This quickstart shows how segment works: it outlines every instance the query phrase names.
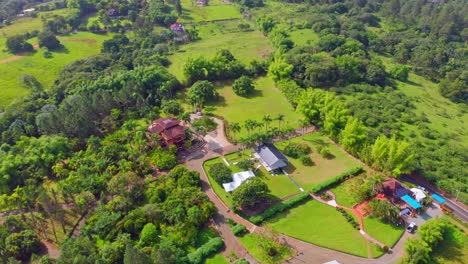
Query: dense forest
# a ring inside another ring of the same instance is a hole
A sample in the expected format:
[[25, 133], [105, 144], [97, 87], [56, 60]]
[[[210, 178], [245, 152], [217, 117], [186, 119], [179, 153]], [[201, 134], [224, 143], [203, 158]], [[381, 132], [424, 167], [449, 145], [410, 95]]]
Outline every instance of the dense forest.
[[[55, 36], [74, 30], [88, 30], [94, 32], [113, 32], [113, 37], [105, 41], [100, 54], [68, 64], [60, 73], [52, 87], [35, 86], [34, 76], [26, 76], [25, 82], [32, 88], [30, 94], [6, 107], [0, 116], [0, 206], [7, 209], [27, 208], [31, 212], [9, 217], [0, 228], [0, 257], [3, 261], [28, 260], [33, 253], [39, 252], [39, 237], [46, 227], [36, 225], [45, 218], [50, 219], [54, 234], [66, 229], [64, 204], [71, 206], [77, 215], [88, 214], [88, 219], [79, 236], [67, 239], [62, 245], [62, 254], [56, 263], [192, 263], [188, 254], [201, 245], [203, 229], [216, 210], [202, 191], [199, 174], [177, 165], [174, 151], [150, 146], [145, 126], [163, 113], [181, 116], [187, 115], [175, 99], [178, 92], [189, 86], [189, 104], [199, 107], [216, 95], [210, 81], [235, 80], [242, 87], [252, 85], [249, 78], [264, 75], [271, 77], [289, 101], [305, 118], [307, 124], [314, 124], [349, 152], [388, 175], [397, 177], [404, 173], [418, 173], [463, 201], [468, 202], [467, 144], [458, 144], [457, 135], [441, 133], [429, 128], [429, 119], [422, 113], [416, 113], [413, 100], [398, 89], [398, 82], [408, 82], [409, 73], [415, 73], [438, 83], [440, 94], [465, 107], [468, 100], [468, 60], [466, 44], [468, 40], [467, 1], [383, 0], [314, 1], [294, 1], [299, 7], [294, 11], [301, 19], [282, 18], [261, 14], [263, 1], [238, 0], [241, 11], [260, 12], [254, 19], [259, 30], [270, 40], [276, 51], [263, 61], [253, 61], [248, 66], [241, 63], [227, 50], [217, 51], [213, 58], [192, 58], [186, 61], [184, 68], [185, 84], [166, 69], [172, 63], [166, 56], [177, 47], [172, 30], [153, 30], [156, 26], [166, 28], [176, 21], [181, 12], [180, 1], [112, 1], [68, 0], [64, 5], [77, 11], [71, 17], [56, 16], [44, 21], [44, 29], [31, 35], [10, 38], [13, 52], [28, 48], [25, 38], [39, 35], [46, 45], [53, 44]], [[35, 2], [31, 1], [0, 1], [0, 22], [6, 25], [19, 12]], [[288, 27], [312, 29], [319, 37], [315, 44], [298, 45], [289, 38]], [[85, 16], [95, 12], [99, 13], [100, 21], [83, 28], [79, 22]], [[168, 171], [165, 177], [153, 177], [152, 163]], [[196, 29], [187, 29], [187, 41], [198, 41]], [[106, 10], [117, 9], [116, 19], [107, 19]], [[389, 57], [398, 63], [389, 66], [384, 60]], [[418, 127], [417, 133], [406, 129], [409, 125]], [[60, 1], [49, 9], [64, 7]], [[249, 93], [238, 88], [236, 93], [243, 95]]]

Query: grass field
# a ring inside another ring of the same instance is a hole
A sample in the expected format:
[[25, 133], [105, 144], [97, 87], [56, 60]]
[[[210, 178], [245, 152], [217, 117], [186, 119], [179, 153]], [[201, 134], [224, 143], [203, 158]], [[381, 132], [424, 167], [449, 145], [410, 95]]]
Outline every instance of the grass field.
[[362, 174], [347, 180], [332, 188], [331, 191], [335, 194], [336, 198], [336, 202], [341, 205], [348, 207], [352, 207], [360, 201], [353, 195], [353, 191], [352, 188], [357, 185], [352, 184], [354, 181], [358, 181], [360, 177], [364, 176], [364, 174]]
[[289, 32], [290, 36], [290, 39], [298, 46], [302, 46], [306, 45], [313, 44], [317, 41], [319, 37], [318, 36], [312, 29], [298, 29], [300, 30], [296, 30]]
[[215, 255], [211, 257], [210, 257], [205, 260], [204, 264], [227, 264], [231, 263], [220, 253]]
[[[303, 139], [299, 137], [292, 139], [292, 142], [303, 143], [309, 145], [312, 150], [310, 156], [315, 165], [311, 166], [305, 166], [297, 159], [291, 158], [289, 157], [290, 164], [286, 170], [305, 190], [310, 190], [313, 186], [330, 178], [360, 165], [357, 161], [353, 159], [343, 152], [335, 145], [330, 142], [327, 138], [319, 133], [313, 133], [309, 134], [306, 134]], [[316, 148], [320, 146], [327, 147], [335, 158], [332, 159], [324, 159], [318, 152]], [[282, 151], [289, 141], [284, 141], [275, 145]]]
[[238, 59], [246, 64], [255, 59], [259, 60], [267, 58], [273, 50], [268, 40], [258, 31], [241, 32], [237, 26], [241, 23], [249, 23], [241, 20], [235, 20], [237, 21], [215, 22], [194, 26], [198, 32], [201, 39], [197, 41], [180, 46], [179, 50], [168, 57], [172, 63], [169, 69], [178, 79], [183, 80], [183, 66], [187, 59], [202, 56], [209, 58], [213, 56], [218, 51], [222, 49], [228, 49]]
[[208, 1], [208, 6], [194, 6], [195, 1], [191, 0], [181, 0], [181, 3], [183, 10], [182, 14], [178, 21], [183, 23], [190, 22], [200, 22], [220, 20], [235, 19], [243, 17], [235, 5], [229, 5], [219, 0], [212, 0]]
[[266, 239], [257, 234], [247, 234], [239, 238], [239, 240], [249, 252], [259, 263], [266, 264], [277, 264], [282, 263], [293, 255], [294, 251], [292, 249], [285, 246], [282, 246], [277, 243], [276, 242], [278, 251], [277, 255], [272, 257], [267, 254], [263, 248], [259, 246], [261, 239]]
[[[258, 177], [267, 184], [271, 192], [271, 199], [273, 200], [281, 198], [289, 195], [294, 194], [299, 192], [298, 188], [284, 175], [273, 176], [266, 172], [266, 171], [262, 166], [256, 173], [256, 177]], [[211, 185], [215, 193], [220, 197], [222, 201], [230, 207], [232, 207], [232, 196], [224, 190], [224, 188], [215, 181], [209, 174], [209, 167], [214, 164], [219, 163], [224, 163], [221, 158], [214, 158], [216, 159], [207, 160], [203, 166], [208, 176]], [[233, 173], [239, 172], [243, 170], [234, 165], [232, 163], [230, 167]]]
[[398, 241], [401, 236], [405, 230], [404, 227], [396, 227], [395, 225], [383, 223], [381, 220], [369, 216], [363, 219], [364, 223], [364, 231], [374, 238], [383, 243], [389, 247], [393, 247]]
[[80, 33], [63, 36], [58, 37], [61, 42], [64, 46], [64, 49], [53, 53], [53, 58], [44, 58], [42, 51], [37, 51], [18, 60], [0, 64], [0, 85], [1, 89], [0, 98], [0, 106], [5, 106], [17, 98], [29, 94], [27, 88], [21, 86], [18, 81], [18, 77], [23, 74], [33, 74], [41, 84], [43, 89], [47, 90], [56, 78], [61, 69], [66, 65], [74, 61], [99, 53], [101, 48], [102, 42], [109, 36], [93, 34], [86, 32], [80, 32]]
[[[273, 81], [265, 76], [256, 80], [256, 91], [254, 96], [247, 98], [236, 95], [229, 84], [218, 87], [217, 90], [221, 97], [220, 102], [213, 103], [205, 106], [204, 111], [208, 113], [213, 113], [224, 117], [229, 123], [237, 122], [242, 125], [245, 120], [250, 119], [258, 121], [262, 121], [263, 115], [268, 114], [273, 118], [282, 113], [285, 117], [283, 125], [288, 125], [294, 127], [299, 127], [298, 122], [300, 118], [300, 114], [296, 113], [280, 91], [275, 86]], [[247, 131], [243, 128], [236, 136], [239, 138], [247, 135]], [[272, 122], [271, 126], [277, 126], [277, 122]]]
[[336, 209], [330, 206], [322, 204], [314, 200], [312, 200], [289, 210], [287, 213], [279, 215], [275, 218], [267, 221], [267, 225], [276, 231], [299, 239], [313, 244], [363, 257], [367, 257], [367, 242], [346, 220]]

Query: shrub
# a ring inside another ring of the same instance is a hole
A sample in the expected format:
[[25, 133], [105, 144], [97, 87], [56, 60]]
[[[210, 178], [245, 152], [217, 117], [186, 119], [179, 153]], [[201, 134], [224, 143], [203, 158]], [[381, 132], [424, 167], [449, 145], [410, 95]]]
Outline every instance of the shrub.
[[250, 264], [250, 262], [248, 260], [244, 259], [238, 259], [233, 262], [231, 263], [236, 264]]
[[255, 224], [259, 224], [266, 220], [267, 219], [272, 217], [277, 214], [286, 210], [294, 206], [300, 202], [310, 198], [310, 196], [308, 192], [303, 192], [291, 198], [271, 206], [267, 209], [261, 214], [254, 216], [249, 219], [249, 221]]
[[301, 155], [303, 156], [299, 156], [301, 157], [299, 158], [302, 164], [306, 166], [313, 166], [314, 164], [314, 163], [311, 158], [307, 155]]
[[207, 116], [205, 116], [201, 118], [196, 120], [192, 123], [192, 125], [196, 130], [200, 130], [203, 129], [206, 131], [211, 131], [216, 129], [217, 127], [217, 123], [211, 118]]
[[363, 168], [361, 167], [357, 167], [353, 168], [348, 171], [333, 177], [313, 187], [311, 191], [315, 194], [327, 188], [336, 183], [341, 181], [347, 177], [350, 176], [355, 175], [363, 171]]
[[311, 153], [311, 150], [309, 146], [305, 144], [295, 143], [291, 143], [287, 145], [284, 150], [284, 154], [290, 157], [294, 158], [298, 158], [301, 156], [306, 155]]
[[231, 169], [226, 165], [223, 163], [216, 163], [209, 167], [209, 173], [217, 183], [221, 185], [221, 184], [232, 181], [231, 173], [232, 173]]
[[326, 148], [322, 148], [320, 151], [320, 153], [323, 158], [330, 159], [334, 157], [331, 153], [329, 149], [325, 147]]
[[220, 237], [216, 237], [211, 239], [206, 243], [199, 248], [194, 252], [187, 255], [188, 258], [191, 263], [197, 264], [202, 263], [204, 259], [208, 257], [210, 255], [218, 251], [222, 247], [224, 243], [222, 239]]
[[251, 92], [254, 92], [255, 88], [255, 86], [253, 80], [249, 77], [244, 75], [234, 81], [232, 88], [235, 93], [240, 96], [247, 96], [253, 93]]
[[348, 212], [344, 209], [339, 207], [336, 207], [336, 210], [340, 212], [346, 219], [354, 228], [359, 230], [360, 228], [359, 223], [357, 223], [353, 216]]
[[253, 168], [254, 164], [255, 163], [251, 160], [247, 159], [248, 160], [243, 160], [238, 162], [236, 165], [240, 168], [244, 170], [251, 170]]
[[245, 226], [241, 224], [238, 224], [234, 226], [233, 225], [232, 230], [233, 234], [236, 236], [242, 235], [246, 230], [246, 227]]

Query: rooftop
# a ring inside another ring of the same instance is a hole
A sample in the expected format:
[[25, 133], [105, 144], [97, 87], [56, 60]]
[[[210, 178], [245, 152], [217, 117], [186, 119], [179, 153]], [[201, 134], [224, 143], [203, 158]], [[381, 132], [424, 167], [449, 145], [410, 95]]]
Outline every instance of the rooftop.
[[275, 170], [281, 168], [286, 167], [288, 163], [288, 159], [278, 150], [274, 144], [268, 143], [264, 143], [254, 148], [257, 158], [259, 158], [262, 164], [268, 171]]
[[245, 171], [236, 173], [231, 175], [233, 181], [228, 183], [224, 183], [223, 186], [226, 191], [226, 192], [230, 192], [236, 189], [245, 181], [250, 178], [255, 176], [255, 175], [250, 169], [249, 171]]

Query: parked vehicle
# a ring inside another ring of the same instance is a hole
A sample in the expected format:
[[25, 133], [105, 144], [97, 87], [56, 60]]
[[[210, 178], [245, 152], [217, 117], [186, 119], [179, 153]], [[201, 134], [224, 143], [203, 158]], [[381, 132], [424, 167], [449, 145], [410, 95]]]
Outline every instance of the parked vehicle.
[[417, 225], [413, 222], [411, 222], [406, 229], [408, 231], [406, 232], [413, 233], [416, 231], [417, 227]]
[[452, 213], [451, 207], [450, 209], [449, 207], [445, 205], [442, 205], [440, 206], [442, 210], [448, 213]]

